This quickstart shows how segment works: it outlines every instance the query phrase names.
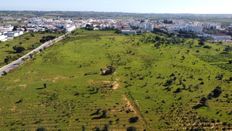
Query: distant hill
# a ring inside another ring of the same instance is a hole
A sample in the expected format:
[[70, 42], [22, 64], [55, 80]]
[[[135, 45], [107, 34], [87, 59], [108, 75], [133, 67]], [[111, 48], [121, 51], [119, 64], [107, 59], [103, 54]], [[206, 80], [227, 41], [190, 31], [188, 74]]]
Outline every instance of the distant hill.
[[202, 20], [221, 19], [232, 19], [232, 14], [155, 14], [147, 13], [149, 14], [139, 13], [133, 13], [113, 12], [98, 12], [88, 11], [84, 12], [78, 11], [0, 11], [0, 15], [2, 16], [6, 15], [7, 16], [16, 16], [14, 17], [24, 16], [28, 17], [35, 16], [45, 16], [64, 17], [75, 17], [90, 18], [88, 17], [97, 18], [129, 18], [127, 17], [134, 18], [145, 18], [164, 19], [170, 18], [173, 19], [187, 19]]

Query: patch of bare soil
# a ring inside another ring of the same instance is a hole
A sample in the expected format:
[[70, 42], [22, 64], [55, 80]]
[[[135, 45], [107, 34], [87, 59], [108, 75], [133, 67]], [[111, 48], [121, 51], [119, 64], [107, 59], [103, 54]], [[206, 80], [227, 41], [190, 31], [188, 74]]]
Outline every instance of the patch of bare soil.
[[20, 82], [20, 79], [16, 79], [12, 82], [16, 83]]
[[147, 124], [147, 122], [144, 117], [140, 111], [139, 107], [135, 104], [137, 103], [134, 103], [134, 101], [129, 99], [127, 95], [123, 95], [123, 100], [124, 100], [126, 104], [126, 108], [129, 109], [125, 111], [127, 112], [130, 113], [128, 112], [133, 112], [138, 118], [142, 120], [143, 125], [146, 126]]
[[9, 110], [12, 112], [16, 112], [16, 106], [15, 105]]
[[114, 81], [112, 85], [112, 89], [115, 90], [119, 88], [120, 86], [120, 84], [116, 81]]
[[26, 88], [28, 86], [25, 84], [20, 84], [19, 87]]
[[62, 76], [55, 76], [57, 77], [44, 78], [40, 80], [45, 81], [50, 81], [54, 83], [58, 82], [56, 81], [64, 80], [68, 79], [68, 77]]
[[124, 94], [123, 99], [125, 102], [126, 103], [125, 107], [127, 112], [135, 112], [133, 113], [137, 114], [137, 110], [136, 112], [135, 108], [131, 102], [127, 97], [127, 95], [126, 97]]
[[52, 81], [54, 83], [55, 83], [60, 80], [64, 80], [68, 78], [67, 77], [61, 76], [56, 76], [58, 77], [54, 77]]

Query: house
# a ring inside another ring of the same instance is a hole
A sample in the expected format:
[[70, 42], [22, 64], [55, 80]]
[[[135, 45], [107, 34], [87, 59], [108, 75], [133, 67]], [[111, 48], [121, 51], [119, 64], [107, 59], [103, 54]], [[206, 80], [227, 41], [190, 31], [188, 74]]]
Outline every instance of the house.
[[64, 25], [66, 26], [64, 27], [67, 32], [71, 32], [75, 30], [76, 28], [76, 26], [74, 25], [66, 24], [68, 25]]
[[96, 30], [101, 30], [97, 27], [93, 27], [95, 28], [92, 30], [98, 31]]
[[7, 32], [3, 35], [6, 35], [8, 37], [14, 37], [18, 35], [19, 34], [15, 34], [15, 32], [11, 31], [12, 32]]
[[146, 22], [142, 22], [144, 23], [141, 23], [139, 28], [143, 30], [148, 32], [152, 32], [154, 29], [154, 25], [152, 23]]
[[8, 37], [15, 37], [19, 36], [19, 34], [15, 32], [8, 32], [3, 35], [6, 35]]
[[220, 41], [224, 42], [228, 42], [232, 41], [232, 37], [227, 35], [221, 35], [223, 36], [215, 35], [210, 36], [212, 37], [214, 42], [220, 42]]
[[0, 35], [0, 41], [4, 41], [3, 42], [7, 40], [7, 36], [3, 35]]
[[121, 33], [127, 35], [136, 35], [138, 33], [134, 30], [121, 30]]
[[0, 27], [0, 32], [7, 32], [12, 31], [14, 27], [10, 25], [8, 26], [3, 26], [5, 27], [1, 26]]
[[22, 31], [18, 31], [19, 33], [19, 35], [23, 35], [25, 33]]
[[10, 31], [12, 32], [8, 32], [3, 35], [6, 35], [8, 37], [17, 37], [21, 35], [23, 35], [23, 31]]

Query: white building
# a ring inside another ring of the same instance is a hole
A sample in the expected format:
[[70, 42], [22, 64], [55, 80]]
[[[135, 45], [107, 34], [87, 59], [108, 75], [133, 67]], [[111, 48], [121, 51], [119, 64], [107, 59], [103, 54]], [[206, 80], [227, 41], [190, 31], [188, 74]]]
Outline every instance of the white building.
[[224, 42], [228, 42], [232, 41], [232, 37], [227, 35], [220, 36], [216, 35], [213, 35], [211, 36], [215, 42], [220, 42], [220, 41]]
[[10, 25], [8, 26], [0, 26], [0, 32], [7, 32], [12, 31], [14, 27]]
[[138, 33], [134, 30], [121, 30], [121, 33], [127, 35], [134, 35]]
[[12, 32], [8, 32], [3, 35], [6, 35], [8, 37], [17, 37], [21, 35], [23, 35], [23, 31], [10, 31]]
[[64, 25], [66, 26], [64, 27], [67, 32], [71, 32], [75, 30], [76, 28], [76, 26], [74, 25], [66, 24], [68, 25]]
[[7, 36], [3, 35], [0, 35], [0, 41], [4, 41], [3, 42], [7, 40]]
[[189, 31], [197, 33], [199, 33], [203, 32], [203, 27], [198, 25], [189, 25], [185, 26], [184, 28], [181, 28], [185, 31]]
[[3, 35], [6, 35], [8, 37], [17, 37], [19, 35], [17, 33], [13, 32], [8, 32]]
[[140, 24], [140, 29], [142, 29], [142, 30], [150, 32], [154, 30], [154, 25], [153, 24], [148, 22], [145, 22]]

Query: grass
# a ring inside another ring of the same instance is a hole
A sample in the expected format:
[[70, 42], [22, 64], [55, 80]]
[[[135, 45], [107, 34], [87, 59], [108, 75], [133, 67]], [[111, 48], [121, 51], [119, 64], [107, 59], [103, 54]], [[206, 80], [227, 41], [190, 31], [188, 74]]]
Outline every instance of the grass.
[[[4, 61], [5, 58], [7, 57], [11, 57], [10, 61], [8, 62], [15, 60], [21, 56], [22, 56], [33, 49], [34, 48], [38, 47], [41, 43], [40, 44], [40, 39], [44, 36], [52, 35], [53, 36], [57, 36], [60, 34], [56, 33], [25, 33], [24, 35], [17, 37], [11, 40], [9, 40], [5, 42], [1, 42], [0, 45], [0, 66], [2, 66], [6, 64]], [[26, 50], [24, 52], [20, 53], [15, 53], [13, 49], [14, 46], [21, 46], [25, 48]]]
[[[214, 45], [210, 44], [211, 49], [206, 49], [202, 47], [189, 46], [188, 44], [184, 43], [176, 45], [162, 45], [156, 49], [152, 43], [144, 43], [140, 42], [141, 36], [125, 36], [116, 34], [110, 31], [91, 31], [77, 30], [65, 40], [48, 49], [43, 53], [38, 55], [33, 61], [29, 61], [19, 68], [13, 71], [4, 77], [0, 78], [1, 87], [0, 90], [0, 124], [2, 130], [34, 130], [40, 127], [46, 128], [48, 130], [82, 130], [83, 128], [87, 130], [94, 130], [105, 128], [123, 130], [131, 126], [135, 127], [139, 130], [146, 129], [150, 131], [156, 130], [185, 129], [209, 129], [212, 127], [215, 129], [229, 129], [232, 123], [231, 114], [231, 88], [232, 83], [228, 80], [231, 76], [231, 72], [215, 65], [203, 58], [206, 54], [210, 57], [220, 53], [214, 50], [217, 48], [223, 49], [223, 45]], [[217, 86], [222, 87], [222, 92], [219, 97], [207, 101], [207, 107], [203, 107], [195, 110], [191, 108], [197, 104], [202, 97], [206, 96]], [[112, 75], [100, 76], [100, 69], [108, 65], [112, 65], [117, 69]], [[136, 116], [140, 119], [136, 122], [131, 124], [128, 120]], [[116, 89], [112, 89], [112, 82], [116, 82], [120, 86]], [[223, 79], [218, 81], [215, 77], [219, 74], [223, 74]], [[106, 112], [106, 116], [100, 118], [96, 118], [104, 112]], [[179, 87], [180, 93], [174, 93]]]

